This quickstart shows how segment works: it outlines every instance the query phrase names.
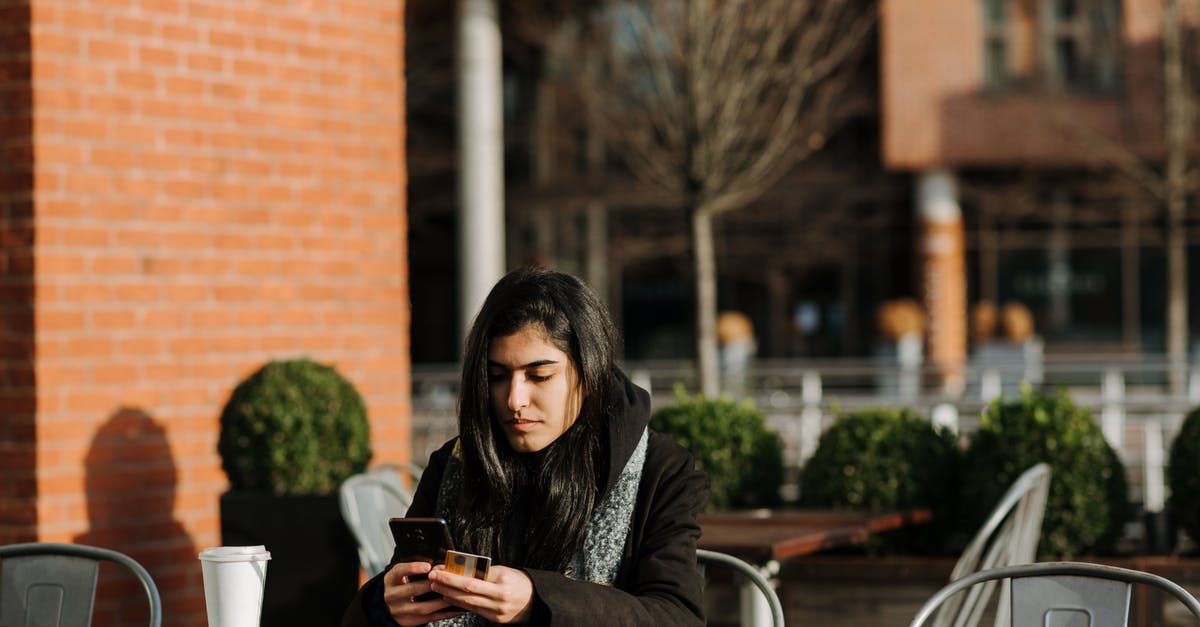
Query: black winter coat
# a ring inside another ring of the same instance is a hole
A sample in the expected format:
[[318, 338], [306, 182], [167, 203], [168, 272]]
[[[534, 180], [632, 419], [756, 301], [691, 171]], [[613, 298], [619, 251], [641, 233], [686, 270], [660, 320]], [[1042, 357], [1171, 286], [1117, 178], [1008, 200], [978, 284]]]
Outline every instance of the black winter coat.
[[[696, 542], [701, 532], [697, 518], [708, 499], [708, 478], [695, 468], [691, 455], [667, 436], [651, 431], [635, 508], [619, 572], [612, 586], [572, 580], [557, 572], [524, 568], [534, 585], [534, 612], [530, 625], [555, 627], [640, 625], [657, 627], [703, 625], [702, 582], [695, 559]], [[623, 377], [625, 409], [609, 428], [611, 475], [604, 492], [611, 488], [649, 421], [649, 394]], [[410, 517], [435, 515], [437, 495], [446, 463], [454, 448], [453, 439], [432, 455], [406, 515]], [[382, 605], [382, 574], [365, 584], [343, 619], [342, 627], [395, 627], [389, 618], [375, 619]]]

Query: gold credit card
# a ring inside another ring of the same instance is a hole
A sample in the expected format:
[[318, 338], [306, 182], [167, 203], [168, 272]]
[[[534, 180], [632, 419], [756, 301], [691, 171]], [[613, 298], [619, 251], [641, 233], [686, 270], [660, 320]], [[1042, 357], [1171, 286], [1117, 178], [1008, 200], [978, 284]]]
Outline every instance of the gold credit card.
[[460, 552], [447, 549], [445, 557], [445, 567], [448, 572], [464, 576], [473, 577], [477, 579], [486, 580], [491, 561], [489, 557]]

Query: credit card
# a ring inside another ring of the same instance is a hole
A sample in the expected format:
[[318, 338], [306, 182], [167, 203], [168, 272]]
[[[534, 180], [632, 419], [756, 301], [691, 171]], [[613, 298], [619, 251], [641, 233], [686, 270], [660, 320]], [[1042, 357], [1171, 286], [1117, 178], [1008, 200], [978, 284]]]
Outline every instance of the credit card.
[[473, 577], [477, 579], [486, 580], [491, 561], [489, 557], [460, 552], [452, 550], [446, 550], [445, 567], [447, 571], [459, 575]]

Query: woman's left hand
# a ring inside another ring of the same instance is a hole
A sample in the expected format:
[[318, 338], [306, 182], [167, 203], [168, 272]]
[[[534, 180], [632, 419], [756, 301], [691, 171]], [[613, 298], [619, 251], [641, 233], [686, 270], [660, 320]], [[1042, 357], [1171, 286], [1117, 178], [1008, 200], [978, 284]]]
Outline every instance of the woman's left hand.
[[490, 569], [486, 581], [447, 572], [442, 565], [437, 567], [429, 574], [432, 590], [441, 594], [454, 605], [479, 615], [489, 621], [501, 624], [514, 624], [527, 622], [531, 616], [533, 605], [533, 583], [523, 571], [494, 564]]

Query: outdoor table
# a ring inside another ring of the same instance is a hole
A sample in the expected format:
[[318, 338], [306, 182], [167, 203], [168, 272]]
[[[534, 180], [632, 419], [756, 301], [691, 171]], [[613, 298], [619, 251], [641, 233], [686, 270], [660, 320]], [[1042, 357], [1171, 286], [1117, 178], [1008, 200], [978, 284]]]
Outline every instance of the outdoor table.
[[[931, 521], [932, 515], [929, 509], [915, 509], [903, 511], [877, 512], [833, 510], [756, 510], [702, 514], [699, 519], [702, 532], [697, 547], [735, 555], [755, 565], [766, 578], [771, 579], [778, 574], [780, 561], [829, 549], [864, 543], [873, 534]], [[742, 624], [747, 627], [759, 627], [771, 624], [771, 615], [766, 603], [754, 590], [748, 590], [742, 594]]]

